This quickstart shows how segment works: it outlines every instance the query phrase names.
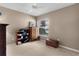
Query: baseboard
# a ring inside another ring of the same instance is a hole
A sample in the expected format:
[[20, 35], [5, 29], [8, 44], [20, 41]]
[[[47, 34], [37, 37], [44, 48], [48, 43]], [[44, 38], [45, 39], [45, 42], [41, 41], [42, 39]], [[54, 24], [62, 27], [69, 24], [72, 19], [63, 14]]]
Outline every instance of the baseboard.
[[58, 46], [60, 47], [73, 51], [79, 53], [79, 50], [72, 48], [66, 46], [60, 45]]

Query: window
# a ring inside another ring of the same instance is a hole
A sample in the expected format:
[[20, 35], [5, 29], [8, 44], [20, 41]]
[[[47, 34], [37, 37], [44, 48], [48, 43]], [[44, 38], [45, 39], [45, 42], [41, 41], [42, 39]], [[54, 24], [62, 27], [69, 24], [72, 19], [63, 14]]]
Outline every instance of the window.
[[48, 35], [48, 21], [46, 20], [41, 20], [40, 22], [39, 33], [41, 35]]

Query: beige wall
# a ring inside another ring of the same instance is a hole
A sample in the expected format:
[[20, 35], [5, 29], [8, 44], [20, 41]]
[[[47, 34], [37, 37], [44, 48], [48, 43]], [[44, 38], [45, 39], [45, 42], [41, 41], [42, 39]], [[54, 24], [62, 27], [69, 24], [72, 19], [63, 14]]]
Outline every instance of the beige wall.
[[37, 18], [38, 20], [47, 18], [49, 21], [49, 37], [52, 38], [59, 38], [60, 42], [60, 44], [70, 47], [75, 49], [79, 49], [79, 4], [75, 4], [75, 5], [61, 9], [47, 14], [45, 15], [40, 16]]
[[28, 15], [23, 13], [12, 10], [6, 8], [0, 7], [0, 12], [2, 12], [2, 15], [0, 17], [0, 23], [4, 23], [9, 24], [7, 27], [7, 43], [11, 43], [15, 41], [16, 40], [16, 36], [15, 33], [16, 35], [16, 30], [20, 29], [21, 28], [27, 28], [28, 22], [30, 20], [34, 20], [34, 17]]

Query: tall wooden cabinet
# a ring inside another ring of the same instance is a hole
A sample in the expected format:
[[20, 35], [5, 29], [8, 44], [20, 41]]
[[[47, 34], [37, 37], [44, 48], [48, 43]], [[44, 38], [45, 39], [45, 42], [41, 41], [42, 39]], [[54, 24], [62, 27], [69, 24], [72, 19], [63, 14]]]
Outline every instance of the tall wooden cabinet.
[[9, 24], [0, 24], [0, 56], [6, 56], [6, 26]]
[[29, 32], [30, 40], [33, 41], [37, 39], [39, 35], [38, 34], [38, 28], [36, 27], [29, 27]]

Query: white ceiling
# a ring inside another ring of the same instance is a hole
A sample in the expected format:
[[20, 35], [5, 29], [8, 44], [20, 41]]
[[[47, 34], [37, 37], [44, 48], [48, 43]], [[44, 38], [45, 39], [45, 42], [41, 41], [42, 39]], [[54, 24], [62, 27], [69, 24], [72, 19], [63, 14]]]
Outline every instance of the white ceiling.
[[26, 13], [33, 16], [39, 16], [46, 13], [60, 9], [74, 4], [75, 3], [38, 3], [34, 6], [36, 6], [36, 8], [34, 8], [31, 6], [35, 4], [33, 3], [1, 3], [0, 5], [7, 8], [15, 10]]

